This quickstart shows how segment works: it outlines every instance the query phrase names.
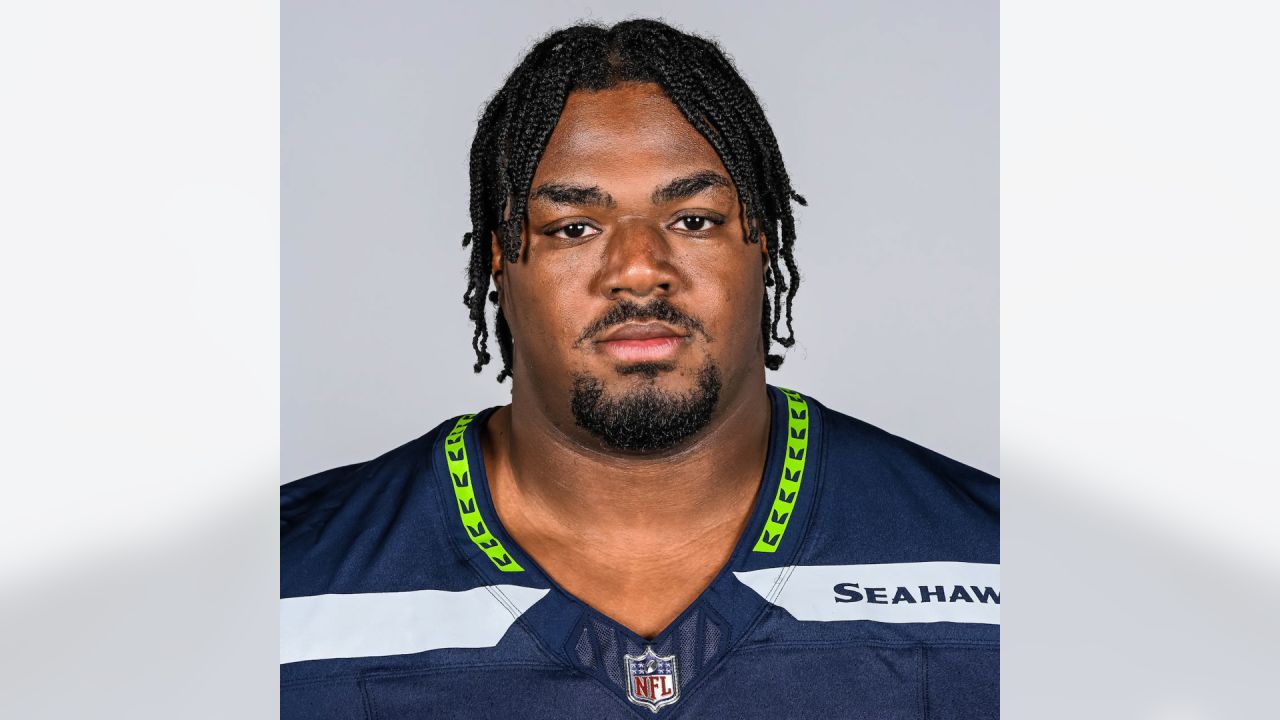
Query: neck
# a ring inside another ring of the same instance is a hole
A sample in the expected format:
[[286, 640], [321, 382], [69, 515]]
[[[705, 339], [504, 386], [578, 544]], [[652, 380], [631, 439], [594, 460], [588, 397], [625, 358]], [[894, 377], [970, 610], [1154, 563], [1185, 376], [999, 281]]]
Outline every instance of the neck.
[[490, 488], [499, 515], [512, 534], [588, 537], [595, 543], [622, 542], [661, 533], [684, 539], [715, 532], [729, 524], [740, 529], [745, 522], [760, 482], [768, 444], [770, 404], [761, 373], [758, 383], [743, 383], [737, 391], [723, 392], [712, 421], [681, 447], [657, 455], [613, 454], [574, 434], [581, 429], [564, 430], [564, 420], [548, 416], [545, 404], [515, 391], [512, 403], [490, 416], [482, 441]]

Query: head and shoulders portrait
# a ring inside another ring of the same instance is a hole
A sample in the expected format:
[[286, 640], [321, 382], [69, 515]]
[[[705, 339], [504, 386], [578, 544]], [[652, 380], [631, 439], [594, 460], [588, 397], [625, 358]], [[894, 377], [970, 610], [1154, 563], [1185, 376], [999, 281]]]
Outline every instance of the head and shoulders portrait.
[[824, 403], [829, 387], [781, 387], [768, 376], [795, 361], [797, 298], [815, 282], [796, 253], [807, 196], [759, 97], [716, 38], [659, 20], [633, 19], [610, 24], [580, 23], [553, 31], [531, 46], [481, 109], [465, 165], [435, 167], [470, 189], [456, 268], [431, 270], [446, 280], [463, 274], [456, 312], [468, 320], [472, 365], [445, 372], [489, 374], [510, 390], [509, 403], [435, 416], [414, 439], [369, 460], [317, 472], [281, 487], [281, 696], [283, 717], [751, 717], [998, 717], [999, 485], [994, 476]]

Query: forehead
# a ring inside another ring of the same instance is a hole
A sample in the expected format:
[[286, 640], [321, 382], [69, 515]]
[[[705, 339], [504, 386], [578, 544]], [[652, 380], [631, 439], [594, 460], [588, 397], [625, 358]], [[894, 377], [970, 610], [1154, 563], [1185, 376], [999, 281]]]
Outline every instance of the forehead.
[[578, 90], [570, 94], [535, 173], [534, 184], [576, 180], [601, 185], [610, 175], [619, 180], [630, 178], [651, 180], [706, 169], [727, 173], [713, 148], [657, 86], [651, 83], [624, 83], [609, 89], [596, 91]]

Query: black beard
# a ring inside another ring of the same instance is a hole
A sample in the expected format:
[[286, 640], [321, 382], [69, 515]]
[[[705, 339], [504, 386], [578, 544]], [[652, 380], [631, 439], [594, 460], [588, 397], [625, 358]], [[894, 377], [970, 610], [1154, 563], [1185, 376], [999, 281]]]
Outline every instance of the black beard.
[[709, 361], [699, 373], [697, 387], [685, 394], [662, 391], [652, 385], [616, 398], [605, 396], [603, 385], [598, 378], [584, 374], [575, 375], [570, 403], [576, 424], [589, 432], [610, 448], [627, 452], [647, 453], [671, 449], [706, 426], [717, 406], [721, 387], [721, 376], [717, 367]]

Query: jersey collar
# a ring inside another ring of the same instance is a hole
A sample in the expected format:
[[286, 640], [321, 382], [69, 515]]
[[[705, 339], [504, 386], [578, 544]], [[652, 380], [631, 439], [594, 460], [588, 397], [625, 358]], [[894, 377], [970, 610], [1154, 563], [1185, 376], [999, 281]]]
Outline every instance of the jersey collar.
[[815, 402], [793, 391], [767, 385], [771, 409], [769, 444], [760, 488], [751, 517], [728, 562], [704, 592], [654, 639], [642, 638], [560, 588], [506, 533], [493, 507], [477, 433], [497, 407], [457, 418], [437, 439], [433, 449], [433, 478], [454, 549], [490, 586], [508, 584], [552, 589], [547, 595], [520, 618], [520, 622], [560, 662], [593, 675], [616, 692], [626, 693], [622, 672], [624, 655], [642, 653], [648, 647], [660, 655], [675, 654], [684, 672], [682, 693], [695, 690], [698, 679], [744, 636], [766, 606], [761, 596], [738, 581], [732, 573], [791, 565], [804, 542], [822, 477], [823, 442], [821, 414]]

